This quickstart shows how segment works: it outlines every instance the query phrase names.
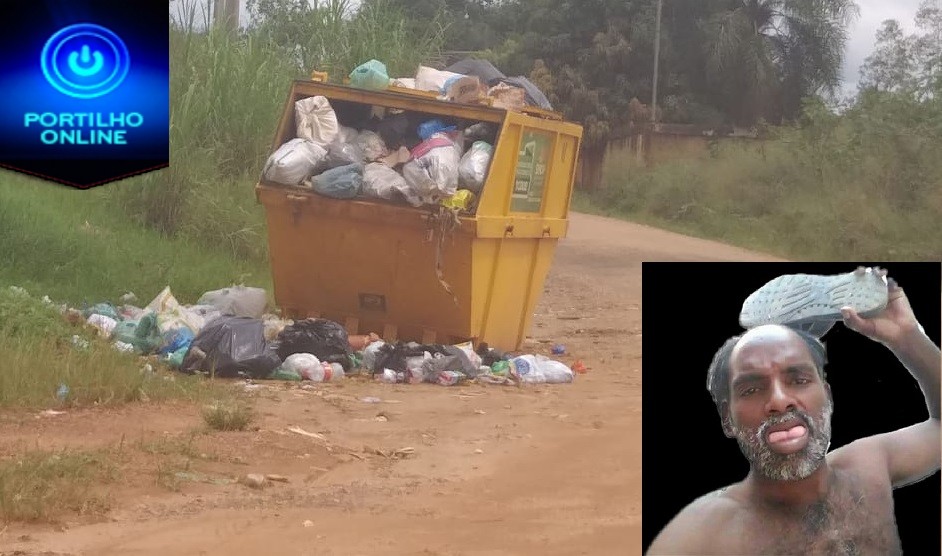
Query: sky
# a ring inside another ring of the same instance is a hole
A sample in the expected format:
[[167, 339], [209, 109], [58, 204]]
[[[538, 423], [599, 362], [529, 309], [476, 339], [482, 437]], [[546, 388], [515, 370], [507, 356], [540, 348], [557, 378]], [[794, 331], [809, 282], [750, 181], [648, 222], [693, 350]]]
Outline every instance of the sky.
[[[856, 92], [860, 67], [873, 50], [876, 33], [884, 20], [897, 18], [905, 32], [912, 32], [915, 28], [914, 21], [916, 12], [922, 0], [856, 0], [860, 8], [860, 16], [849, 29], [849, 38], [843, 71], [843, 91], [848, 95]], [[243, 26], [249, 19], [245, 8], [247, 0], [241, 0], [241, 19]], [[196, 0], [204, 5], [210, 0]], [[171, 13], [174, 5], [180, 3], [174, 1], [171, 5]]]

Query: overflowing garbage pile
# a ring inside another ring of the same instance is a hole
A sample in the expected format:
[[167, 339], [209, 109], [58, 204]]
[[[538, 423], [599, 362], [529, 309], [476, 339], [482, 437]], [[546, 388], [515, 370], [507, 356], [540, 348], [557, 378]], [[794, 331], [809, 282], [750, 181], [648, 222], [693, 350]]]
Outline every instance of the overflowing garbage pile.
[[[271, 183], [308, 188], [324, 196], [339, 199], [367, 198], [420, 207], [441, 205], [457, 211], [473, 212], [485, 182], [499, 130], [494, 124], [433, 116], [421, 113], [334, 101], [335, 107], [324, 95], [299, 99], [294, 105], [296, 136], [283, 144], [268, 158], [262, 173], [263, 179]], [[352, 86], [370, 89], [405, 88], [437, 92], [439, 99], [453, 102], [485, 104], [510, 110], [520, 110], [529, 105], [552, 109], [540, 90], [524, 77], [508, 78], [486, 61], [466, 60], [442, 71], [420, 65], [415, 78], [389, 79], [384, 64], [373, 60], [355, 69], [350, 77]]]
[[324, 382], [339, 381], [353, 374], [388, 383], [432, 383], [449, 386], [469, 381], [492, 384], [558, 383], [573, 382], [574, 371], [563, 363], [538, 355], [511, 356], [497, 351], [482, 343], [475, 352], [471, 342], [455, 345], [422, 345], [412, 342], [387, 343], [377, 335], [349, 335], [342, 325], [326, 319], [285, 320], [266, 311], [268, 294], [262, 288], [235, 286], [204, 293], [195, 305], [180, 305], [168, 286], [144, 308], [133, 305], [133, 294], [124, 297], [122, 306], [100, 303], [80, 309], [64, 308], [66, 318], [75, 324], [84, 322], [119, 350], [152, 357], [186, 374], [200, 373], [220, 377]]

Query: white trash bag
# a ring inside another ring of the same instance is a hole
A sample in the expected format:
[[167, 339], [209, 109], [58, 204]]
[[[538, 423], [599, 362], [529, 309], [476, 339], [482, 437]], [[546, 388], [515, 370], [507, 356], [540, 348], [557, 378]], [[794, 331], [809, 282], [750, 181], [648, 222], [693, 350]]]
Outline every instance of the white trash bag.
[[407, 183], [423, 204], [437, 204], [442, 200], [454, 196], [457, 191], [458, 181], [458, 169], [461, 157], [461, 147], [446, 133], [436, 133], [413, 150], [413, 159], [403, 166], [403, 175]]
[[459, 165], [459, 184], [463, 187], [470, 190], [475, 193], [480, 193], [483, 187], [485, 181], [493, 150], [493, 148], [490, 144], [483, 141], [476, 141], [462, 158]]
[[523, 383], [537, 384], [546, 383], [568, 383], [574, 380], [574, 372], [564, 364], [540, 355], [524, 355], [512, 359], [510, 363], [515, 373]]
[[296, 353], [287, 357], [281, 366], [284, 370], [297, 373], [302, 379], [311, 380], [319, 374], [323, 375], [322, 363], [315, 355], [308, 353]]
[[219, 309], [223, 314], [258, 319], [264, 315], [267, 302], [267, 295], [265, 290], [261, 288], [241, 286], [240, 285], [204, 293], [198, 301], [198, 305], [212, 305]]
[[416, 196], [412, 194], [404, 178], [398, 172], [382, 163], [371, 163], [366, 165], [363, 174], [362, 194], [369, 197], [390, 200], [396, 199], [396, 194], [400, 193], [409, 201], [420, 202]]
[[298, 138], [307, 139], [325, 148], [336, 139], [340, 131], [340, 127], [335, 113], [326, 97], [322, 96], [315, 96], [299, 100], [295, 104], [296, 133]]
[[340, 130], [335, 142], [344, 143], [355, 143], [360, 132], [354, 128], [346, 126], [340, 126]]
[[297, 138], [287, 142], [277, 149], [268, 159], [262, 173], [265, 180], [285, 185], [298, 185], [315, 173], [326, 158], [327, 152], [325, 148], [309, 140]]
[[362, 152], [364, 162], [373, 162], [388, 155], [388, 150], [381, 136], [372, 131], [366, 130], [360, 132], [356, 139], [356, 144]]

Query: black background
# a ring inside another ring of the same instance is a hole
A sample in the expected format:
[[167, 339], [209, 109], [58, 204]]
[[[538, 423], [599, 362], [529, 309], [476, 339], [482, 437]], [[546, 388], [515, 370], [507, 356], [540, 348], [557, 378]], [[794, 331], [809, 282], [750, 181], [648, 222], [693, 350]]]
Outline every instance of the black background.
[[[737, 320], [744, 298], [770, 280], [782, 274], [836, 274], [851, 271], [859, 265], [884, 267], [906, 292], [917, 318], [935, 343], [939, 346], [942, 265], [933, 263], [643, 263], [643, 415], [643, 541], [645, 551], [662, 528], [689, 503], [704, 494], [744, 479], [749, 467], [735, 440], [724, 437], [716, 408], [705, 385], [711, 358], [727, 338], [744, 332]], [[866, 436], [904, 428], [929, 417], [919, 385], [887, 348], [838, 324], [824, 336], [829, 362], [826, 368], [834, 399], [831, 450]], [[893, 491], [897, 522], [905, 554], [940, 554], [940, 477], [938, 472], [924, 481]]]

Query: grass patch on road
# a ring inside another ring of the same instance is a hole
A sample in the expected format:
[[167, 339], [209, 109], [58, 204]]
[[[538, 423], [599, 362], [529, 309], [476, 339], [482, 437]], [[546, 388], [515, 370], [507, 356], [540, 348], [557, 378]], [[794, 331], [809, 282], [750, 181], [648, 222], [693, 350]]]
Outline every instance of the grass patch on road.
[[59, 451], [55, 452], [33, 451], [0, 463], [0, 518], [5, 521], [49, 522], [54, 521], [66, 513], [76, 513], [82, 515], [100, 515], [108, 510], [110, 505], [107, 498], [96, 491], [97, 485], [114, 481], [116, 477], [116, 468], [106, 452]]
[[253, 412], [251, 406], [241, 402], [229, 399], [231, 400], [217, 400], [203, 407], [202, 412], [202, 416], [205, 423], [212, 429], [222, 431], [240, 431], [245, 430], [253, 419]]

